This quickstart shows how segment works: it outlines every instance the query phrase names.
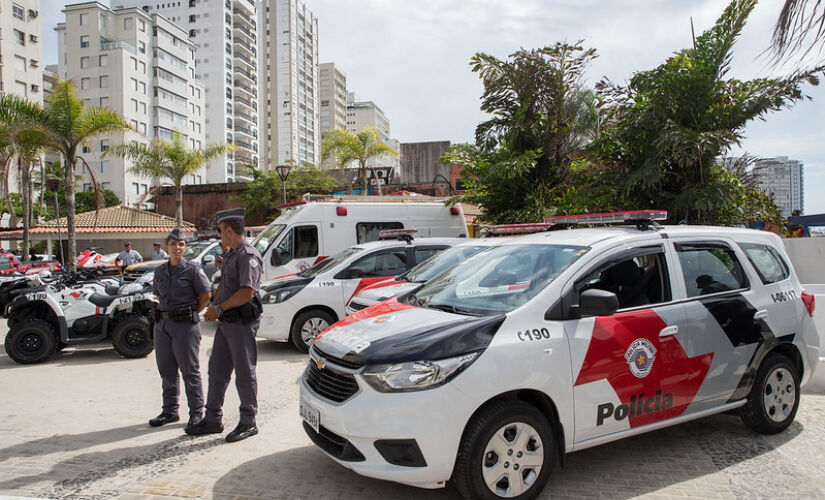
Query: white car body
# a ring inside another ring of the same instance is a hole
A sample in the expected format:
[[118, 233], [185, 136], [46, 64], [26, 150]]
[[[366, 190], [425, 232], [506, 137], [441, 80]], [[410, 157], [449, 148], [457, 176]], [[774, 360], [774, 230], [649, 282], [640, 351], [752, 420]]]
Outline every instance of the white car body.
[[[297, 343], [297, 329], [304, 331], [302, 339], [305, 344], [318, 333], [346, 315], [345, 307], [350, 298], [360, 289], [370, 284], [389, 279], [446, 248], [468, 240], [458, 238], [425, 238], [412, 240], [409, 244], [400, 240], [368, 242], [345, 250], [301, 273], [266, 281], [261, 287], [263, 310], [257, 336], [273, 340], [292, 340], [296, 347], [305, 351], [306, 347]], [[300, 321], [300, 325], [296, 323], [302, 314], [315, 311], [318, 315]], [[361, 276], [346, 276], [355, 267], [366, 273]]]
[[[782, 353], [795, 362], [800, 375], [796, 390], [810, 378], [820, 356], [819, 337], [812, 318], [813, 300], [801, 287], [779, 238], [770, 233], [743, 229], [690, 226], [667, 226], [645, 231], [626, 227], [565, 230], [520, 237], [473, 256], [401, 300], [391, 299], [351, 315], [318, 336], [310, 350], [311, 361], [300, 382], [300, 409], [306, 432], [323, 451], [340, 464], [362, 475], [427, 488], [442, 487], [454, 474], [461, 449], [469, 424], [491, 407], [527, 403], [545, 415], [561, 459], [564, 454], [746, 405], [760, 365], [772, 353]], [[614, 297], [634, 292], [618, 271], [630, 260], [642, 274], [652, 269], [665, 273], [642, 278], [649, 302], [600, 316], [574, 315], [585, 292], [602, 293], [610, 275], [620, 285]], [[492, 255], [519, 255], [518, 266], [535, 254], [538, 272], [540, 255], [569, 256], [568, 250], [582, 253], [564, 268], [532, 275], [532, 284], [521, 271], [505, 272]], [[764, 282], [748, 250], [776, 258], [786, 277], [775, 282]], [[503, 312], [475, 316], [448, 311], [449, 304], [496, 307], [509, 301], [519, 306]], [[701, 272], [711, 268], [729, 272], [738, 282], [724, 291], [724, 280], [709, 283]], [[390, 442], [407, 448], [404, 457], [378, 447]], [[451, 369], [462, 366], [440, 384], [426, 385]], [[377, 390], [386, 379], [407, 389]], [[723, 266], [706, 256], [722, 255], [730, 267]], [[432, 303], [440, 295], [456, 298], [452, 303]], [[335, 382], [334, 389], [323, 388], [326, 382]]]
[[312, 202], [290, 206], [274, 221], [256, 236], [252, 242], [263, 258], [264, 264], [264, 280], [270, 280], [302, 271], [330, 256], [355, 245], [378, 240], [378, 231], [385, 229], [417, 229], [416, 238], [435, 237], [467, 237], [467, 231], [461, 206], [446, 207], [443, 200], [424, 201], [400, 197], [394, 200], [370, 201], [370, 197], [342, 197], [339, 201], [333, 202], [326, 201]]

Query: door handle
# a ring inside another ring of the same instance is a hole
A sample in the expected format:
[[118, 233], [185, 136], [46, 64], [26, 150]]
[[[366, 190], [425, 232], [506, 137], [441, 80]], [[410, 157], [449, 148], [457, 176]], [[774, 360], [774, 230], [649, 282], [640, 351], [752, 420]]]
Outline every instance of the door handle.
[[753, 317], [755, 321], [756, 320], [763, 319], [767, 317], [768, 315], [768, 311], [766, 310], [760, 310], [756, 312], [755, 312]]
[[664, 328], [660, 331], [659, 335], [660, 339], [662, 337], [667, 337], [672, 336], [678, 332], [678, 326], [676, 325], [672, 325]]

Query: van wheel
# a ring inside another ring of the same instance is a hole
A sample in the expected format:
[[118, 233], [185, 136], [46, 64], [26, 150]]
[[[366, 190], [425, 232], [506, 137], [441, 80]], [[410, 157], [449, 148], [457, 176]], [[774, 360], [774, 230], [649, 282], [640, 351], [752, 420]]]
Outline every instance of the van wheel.
[[21, 321], [15, 322], [6, 335], [4, 346], [7, 353], [15, 362], [22, 364], [34, 364], [43, 362], [50, 358], [56, 351], [58, 340], [53, 327], [50, 323], [41, 319], [28, 319]]
[[335, 322], [334, 318], [328, 313], [322, 310], [317, 309], [304, 312], [297, 316], [292, 325], [290, 333], [290, 341], [300, 352], [308, 352], [309, 347], [316, 336]]
[[457, 488], [465, 499], [494, 499], [503, 498], [532, 499], [537, 497], [548, 481], [555, 461], [555, 447], [552, 427], [544, 415], [531, 405], [520, 401], [502, 401], [485, 408], [470, 421], [461, 441], [453, 477]]
[[149, 320], [140, 316], [130, 315], [118, 322], [111, 335], [113, 346], [117, 352], [126, 358], [136, 358], [145, 357], [153, 351], [154, 347]]
[[756, 378], [746, 403], [741, 409], [740, 415], [745, 424], [758, 433], [767, 434], [776, 434], [786, 429], [793, 421], [799, 405], [800, 396], [799, 375], [795, 366], [790, 359], [781, 354], [772, 353], [761, 364], [757, 372]]

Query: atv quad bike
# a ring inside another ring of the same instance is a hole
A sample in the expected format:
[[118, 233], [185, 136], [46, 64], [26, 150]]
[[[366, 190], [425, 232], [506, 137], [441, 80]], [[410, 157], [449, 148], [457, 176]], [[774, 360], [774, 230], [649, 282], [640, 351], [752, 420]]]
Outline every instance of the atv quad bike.
[[[154, 348], [152, 336], [153, 312], [157, 304], [149, 279], [122, 285], [108, 278], [77, 282], [77, 276], [67, 276], [50, 282], [47, 277], [36, 276], [24, 287], [8, 293], [16, 295], [3, 309], [9, 328], [5, 341], [6, 352], [15, 361], [22, 364], [32, 364], [46, 361], [57, 351], [66, 346], [97, 342], [110, 337], [116, 351], [126, 358], [146, 357]], [[5, 294], [0, 286], [0, 304]]]

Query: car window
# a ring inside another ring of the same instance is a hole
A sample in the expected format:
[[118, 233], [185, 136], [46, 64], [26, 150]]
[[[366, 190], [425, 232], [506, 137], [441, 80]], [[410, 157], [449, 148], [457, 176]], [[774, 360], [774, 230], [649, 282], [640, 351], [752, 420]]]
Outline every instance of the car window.
[[362, 277], [372, 277], [391, 276], [402, 273], [406, 270], [406, 251], [403, 247], [399, 249], [390, 249], [375, 252], [356, 261], [351, 267], [362, 271]]
[[462, 261], [487, 247], [480, 245], [463, 245], [447, 249], [432, 258], [420, 263], [414, 268], [409, 271], [405, 276], [408, 281], [422, 283], [434, 278], [443, 272]]
[[266, 228], [254, 239], [252, 244], [262, 256], [266, 253], [269, 247], [277, 238], [286, 227], [286, 224], [276, 224]]
[[746, 288], [748, 284], [741, 265], [732, 250], [724, 244], [677, 244], [676, 248], [685, 281], [688, 296], [692, 297], [731, 290]]
[[292, 259], [293, 237], [294, 231], [292, 229], [286, 233], [282, 239], [278, 244], [275, 251], [280, 255], [282, 265], [288, 262]]
[[357, 243], [361, 243], [379, 240], [379, 231], [389, 229], [403, 229], [403, 224], [400, 222], [360, 222], [356, 224], [356, 229]]
[[664, 252], [655, 252], [629, 258], [600, 267], [578, 283], [577, 290], [581, 291], [594, 288], [615, 293], [619, 301], [619, 309], [649, 305], [671, 301], [670, 285]]
[[314, 257], [318, 255], [318, 228], [314, 225], [309, 225], [307, 226], [298, 226], [294, 228], [295, 250], [294, 258], [303, 258]]
[[9, 257], [4, 255], [0, 255], [0, 270], [7, 270], [11, 268]]
[[315, 277], [343, 263], [347, 259], [358, 253], [363, 251], [363, 248], [351, 247], [340, 252], [312, 266], [308, 269], [297, 274], [300, 277]]
[[191, 245], [187, 246], [186, 250], [184, 251], [183, 258], [187, 260], [193, 260], [205, 250], [208, 246], [208, 243], [198, 243]]
[[775, 283], [787, 279], [790, 275], [788, 266], [778, 253], [774, 249], [767, 245], [744, 243], [740, 245], [757, 272], [763, 284]]
[[205, 256], [216, 256], [222, 252], [220, 244], [218, 244], [211, 248], [206, 252]]
[[415, 253], [415, 262], [420, 263], [439, 253], [444, 249], [448, 247], [442, 246], [440, 247], [416, 247], [414, 251]]

